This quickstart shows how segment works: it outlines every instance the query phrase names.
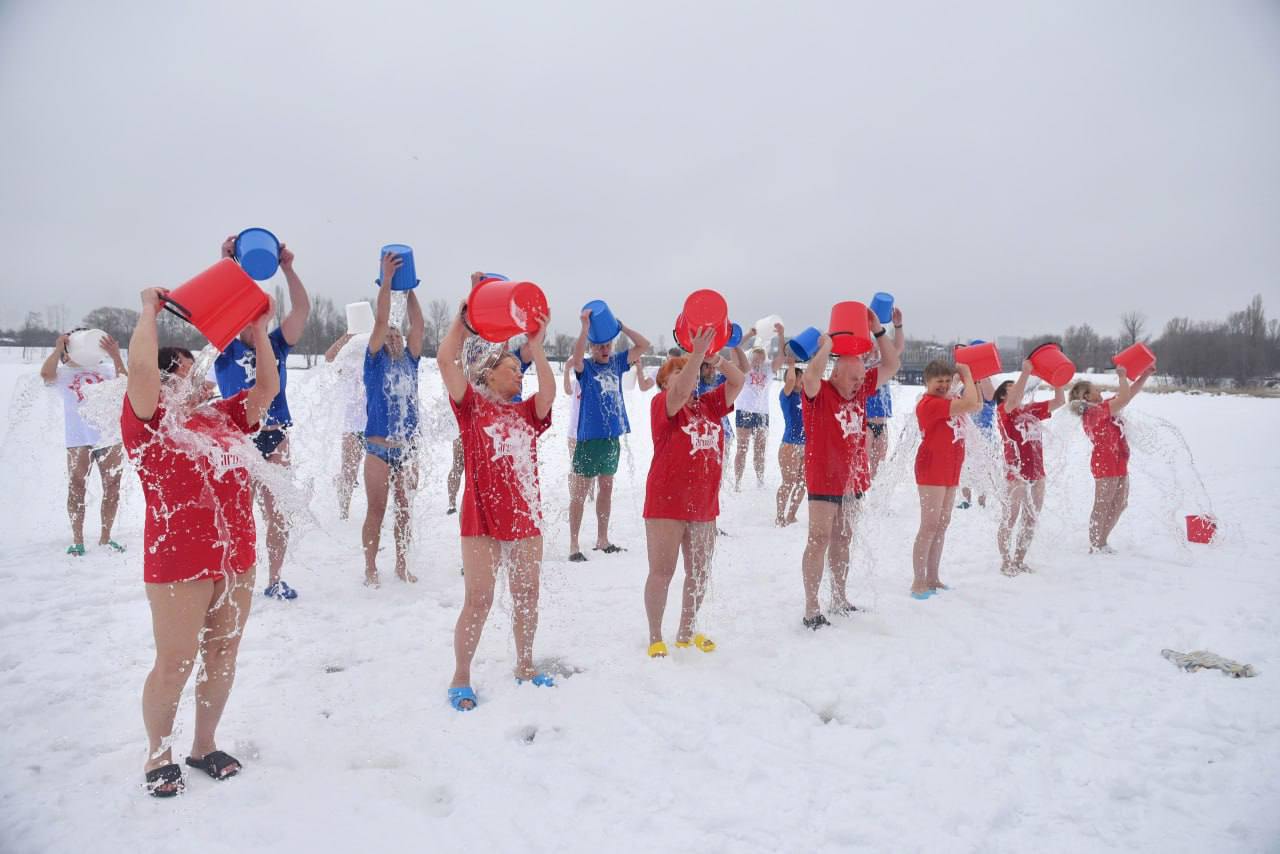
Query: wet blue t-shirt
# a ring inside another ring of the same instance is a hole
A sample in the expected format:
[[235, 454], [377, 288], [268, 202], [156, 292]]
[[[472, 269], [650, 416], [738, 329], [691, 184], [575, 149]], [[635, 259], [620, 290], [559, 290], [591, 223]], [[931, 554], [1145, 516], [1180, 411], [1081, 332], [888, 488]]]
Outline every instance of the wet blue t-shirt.
[[[805, 444], [805, 438], [801, 404], [801, 392], [800, 383], [796, 383], [796, 387], [790, 395], [783, 392], [778, 393], [784, 419], [784, 433], [781, 441], [785, 444]], [[870, 412], [868, 407], [868, 417]]]
[[[214, 365], [215, 376], [221, 397], [228, 400], [239, 392], [254, 387], [256, 380], [256, 350], [236, 337], [216, 359]], [[290, 426], [292, 422], [287, 402], [286, 391], [287, 372], [286, 367], [287, 358], [293, 347], [285, 339], [281, 328], [277, 327], [268, 336], [277, 361], [281, 389], [271, 403], [263, 423], [264, 426]]]
[[621, 376], [630, 369], [627, 350], [613, 355], [608, 362], [598, 363], [588, 357], [584, 359], [583, 369], [577, 372], [577, 379], [582, 390], [577, 441], [617, 437], [630, 432], [621, 386]]
[[994, 423], [994, 415], [997, 404], [992, 400], [984, 400], [981, 410], [973, 415], [974, 422], [983, 432], [989, 432], [993, 429]]
[[513, 397], [512, 402], [517, 403], [522, 402], [523, 392], [523, 377], [529, 368], [533, 363], [528, 361], [527, 363], [520, 359], [519, 352], [518, 350], [512, 352], [520, 363], [520, 369], [522, 386], [520, 391]]
[[889, 386], [886, 382], [878, 391], [867, 398], [865, 406], [865, 414], [867, 418], [892, 418], [892, 398]]
[[393, 359], [384, 346], [375, 355], [366, 349], [363, 374], [366, 403], [366, 420], [365, 435], [404, 443], [412, 440], [418, 435], [418, 369], [420, 357], [414, 357], [407, 347], [399, 359]]

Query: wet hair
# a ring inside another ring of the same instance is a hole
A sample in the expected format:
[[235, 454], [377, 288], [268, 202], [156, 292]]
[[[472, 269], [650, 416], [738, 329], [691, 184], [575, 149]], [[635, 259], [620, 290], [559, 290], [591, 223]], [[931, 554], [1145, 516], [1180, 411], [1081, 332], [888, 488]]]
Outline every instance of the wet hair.
[[1069, 407], [1070, 411], [1078, 415], [1083, 414], [1084, 410], [1088, 406], [1087, 395], [1093, 388], [1092, 382], [1088, 380], [1079, 380], [1072, 387], [1069, 393]]
[[933, 360], [927, 364], [924, 370], [924, 378], [926, 381], [940, 377], [951, 377], [955, 372], [955, 368], [950, 362], [943, 360]]
[[670, 357], [665, 360], [659, 369], [656, 378], [656, 382], [659, 388], [665, 391], [671, 375], [683, 369], [688, 361], [688, 357], [681, 355]]
[[505, 350], [500, 350], [493, 355], [476, 364], [472, 370], [473, 384], [487, 387], [489, 378], [494, 370], [501, 364], [503, 360], [509, 358], [515, 360], [518, 366], [519, 360], [515, 353]]
[[160, 372], [165, 375], [176, 373], [180, 363], [180, 358], [184, 357], [190, 361], [194, 358], [190, 350], [179, 347], [163, 347], [158, 350], [158, 364]]
[[1003, 404], [1014, 381], [1010, 380], [1005, 380], [996, 388], [993, 394], [992, 401], [998, 406]]

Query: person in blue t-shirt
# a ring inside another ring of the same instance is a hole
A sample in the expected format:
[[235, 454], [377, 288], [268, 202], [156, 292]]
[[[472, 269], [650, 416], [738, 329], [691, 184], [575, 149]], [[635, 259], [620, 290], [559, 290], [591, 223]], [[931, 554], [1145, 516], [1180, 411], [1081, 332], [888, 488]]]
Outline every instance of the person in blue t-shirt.
[[[264, 459], [271, 463], [286, 467], [290, 465], [289, 446], [286, 430], [292, 425], [286, 394], [286, 358], [302, 336], [311, 309], [309, 296], [294, 268], [295, 254], [282, 242], [279, 248], [279, 265], [288, 285], [290, 310], [269, 337], [278, 366], [280, 390], [273, 400], [253, 440]], [[267, 527], [266, 537], [270, 580], [263, 595], [280, 600], [294, 600], [298, 593], [280, 578], [289, 540], [289, 522], [266, 483], [259, 482], [255, 484], [255, 492], [261, 500]], [[221, 396], [225, 399], [253, 386], [257, 358], [250, 325], [216, 358], [214, 372]], [[222, 257], [234, 257], [236, 236], [232, 234], [222, 243]]]
[[775, 526], [783, 527], [797, 522], [796, 513], [806, 494], [804, 465], [805, 439], [801, 405], [801, 390], [803, 366], [797, 364], [795, 358], [785, 346], [785, 340], [779, 343], [786, 351], [783, 387], [778, 396], [784, 419], [784, 431], [779, 448], [778, 457], [782, 481], [776, 495], [776, 509]]
[[407, 337], [390, 324], [391, 282], [403, 259], [395, 253], [384, 253], [381, 264], [381, 281], [375, 306], [375, 321], [365, 356], [363, 375], [366, 403], [364, 476], [368, 508], [362, 530], [366, 586], [380, 586], [376, 560], [389, 492], [394, 492], [394, 527], [396, 576], [405, 582], [417, 582], [408, 567], [408, 548], [411, 537], [411, 502], [417, 486], [416, 443], [419, 434], [418, 369], [423, 347], [425, 321], [414, 289], [405, 292], [409, 329]]
[[[967, 463], [962, 476], [967, 479], [972, 477], [975, 470], [973, 464], [980, 454], [991, 454], [1000, 450], [1000, 442], [995, 423], [995, 413], [998, 405], [995, 400], [995, 389], [990, 377], [977, 382], [982, 402], [982, 409], [970, 416], [979, 430], [988, 447], [984, 449], [970, 448], [967, 454]], [[972, 505], [973, 494], [970, 486], [966, 484], [961, 487], [961, 501], [957, 504], [958, 509], [969, 509]], [[986, 506], [986, 493], [981, 491], [980, 485], [977, 503], [981, 508]]]
[[610, 541], [608, 531], [613, 480], [620, 458], [620, 436], [630, 431], [622, 391], [621, 378], [649, 349], [650, 341], [620, 322], [620, 330], [633, 344], [628, 350], [614, 354], [612, 341], [591, 345], [589, 358], [587, 337], [592, 314], [590, 309], [582, 311], [580, 332], [565, 370], [574, 370], [582, 390], [576, 444], [573, 457], [569, 512], [571, 561], [586, 561], [579, 545], [579, 535], [588, 488], [592, 480], [596, 481], [595, 505], [597, 520], [596, 550], [611, 554], [624, 550]]

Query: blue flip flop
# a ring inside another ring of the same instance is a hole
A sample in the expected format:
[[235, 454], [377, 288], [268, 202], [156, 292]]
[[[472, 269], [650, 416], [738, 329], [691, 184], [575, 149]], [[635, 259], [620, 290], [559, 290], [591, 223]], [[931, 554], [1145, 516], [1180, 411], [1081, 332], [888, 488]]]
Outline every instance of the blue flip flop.
[[[460, 687], [452, 687], [448, 689], [448, 698], [450, 703], [455, 710], [463, 712], [470, 711], [477, 707], [478, 701], [474, 690], [469, 686], [464, 686]], [[462, 704], [469, 701], [472, 705], [465, 708]]]
[[[544, 672], [537, 674], [529, 680], [534, 685], [540, 687], [554, 687], [555, 683], [552, 675]], [[526, 680], [516, 678], [516, 683], [521, 686]]]
[[922, 601], [927, 599], [934, 595], [934, 591], [929, 591], [924, 593], [916, 592], [911, 592], [910, 594], [911, 598]]

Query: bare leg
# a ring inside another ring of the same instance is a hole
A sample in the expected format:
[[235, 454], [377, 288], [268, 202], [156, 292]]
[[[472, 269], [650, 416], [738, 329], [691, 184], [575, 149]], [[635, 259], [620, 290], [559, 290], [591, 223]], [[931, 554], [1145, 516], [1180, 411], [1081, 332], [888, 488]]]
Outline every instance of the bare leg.
[[802, 559], [802, 566], [805, 600], [805, 618], [817, 617], [821, 612], [819, 601], [819, 591], [828, 549], [831, 541], [833, 527], [840, 510], [839, 505], [830, 502], [809, 500], [809, 512], [808, 537]]
[[99, 545], [107, 545], [111, 540], [111, 535], [118, 509], [123, 466], [123, 447], [117, 443], [98, 460], [98, 468], [103, 490], [101, 510], [101, 525]]
[[[887, 452], [887, 431], [883, 429], [878, 433], [873, 431], [867, 436], [870, 471], [870, 476], [874, 480], [880, 465], [885, 459]], [[872, 423], [884, 424], [883, 419]]]
[[649, 643], [653, 644], [662, 640], [662, 623], [669, 589], [687, 523], [679, 520], [659, 519], [645, 519], [647, 553], [649, 570], [644, 589], [644, 600], [649, 629]]
[[91, 466], [91, 448], [84, 446], [67, 449], [68, 480], [67, 509], [73, 536], [73, 544], [84, 545], [83, 526], [85, 516], [86, 486], [87, 477]]
[[792, 485], [788, 512], [786, 518], [786, 524], [791, 524], [797, 521], [797, 511], [806, 494], [806, 487], [804, 477], [804, 463], [805, 445], [793, 445], [790, 453], [791, 479]]
[[396, 553], [396, 575], [403, 581], [413, 583], [419, 579], [408, 569], [408, 556], [412, 541], [412, 506], [417, 484], [417, 470], [416, 463], [407, 463], [399, 471], [391, 474], [390, 484], [394, 502], [394, 534]]
[[490, 537], [461, 537], [461, 544], [465, 590], [463, 607], [456, 623], [454, 632], [455, 672], [449, 687], [469, 686], [471, 682], [470, 667], [486, 620], [492, 605], [497, 569], [501, 554], [501, 545]]
[[195, 666], [200, 634], [215, 594], [215, 582], [210, 579], [170, 584], [145, 584], [146, 593], [151, 610], [156, 651], [154, 664], [144, 683], [142, 698], [142, 710], [149, 743], [148, 758], [143, 770], [153, 769], [172, 762], [171, 743], [174, 721], [181, 693]]
[[740, 484], [745, 468], [749, 439], [752, 431], [748, 428], [736, 427], [737, 443], [734, 464], [734, 472], [735, 476], [734, 487], [735, 491], [740, 490]]
[[538, 606], [540, 583], [540, 568], [543, 545], [541, 535], [514, 542], [511, 548], [511, 565], [509, 571], [509, 586], [513, 602], [513, 632], [515, 640], [517, 661], [514, 675], [519, 679], [532, 679], [536, 674], [533, 659], [533, 648], [538, 622]]
[[597, 522], [597, 548], [603, 549], [611, 544], [608, 533], [611, 510], [611, 501], [614, 476], [600, 475], [597, 479], [597, 492], [595, 503]]
[[[279, 583], [283, 563], [289, 540], [289, 526], [288, 521], [270, 489], [265, 483], [259, 483], [259, 495], [262, 500], [264, 517], [267, 524], [267, 543], [269, 578], [269, 584]], [[287, 436], [272, 454], [266, 458], [268, 462], [286, 468], [290, 466], [289, 449], [289, 440]]]
[[448, 500], [448, 507], [450, 511], [456, 511], [456, 500], [464, 473], [464, 465], [465, 461], [461, 435], [453, 439], [452, 452], [452, 465], [447, 478]]
[[1108, 479], [1113, 481], [1111, 493], [1106, 505], [1101, 540], [1102, 544], [1107, 544], [1110, 535], [1122, 514], [1127, 507], [1129, 488], [1129, 481], [1127, 476]]
[[911, 593], [927, 593], [929, 589], [929, 568], [931, 551], [939, 530], [944, 509], [944, 504], [952, 499], [950, 494], [952, 490], [946, 487], [918, 485], [918, 493], [921, 513], [919, 529], [913, 547], [913, 580]]
[[365, 559], [365, 585], [377, 586], [379, 582], [376, 560], [380, 541], [381, 529], [386, 510], [390, 475], [390, 468], [387, 463], [370, 453], [366, 453], [364, 471], [367, 506], [366, 516], [362, 529], [362, 541]]
[[196, 686], [196, 704], [195, 727], [191, 756], [202, 757], [217, 749], [215, 735], [234, 681], [238, 651], [253, 597], [254, 574], [252, 570], [242, 575], [231, 575], [228, 579], [216, 581], [211, 604], [205, 616], [204, 629], [200, 644], [202, 663]]
[[569, 514], [570, 536], [569, 553], [574, 554], [580, 552], [579, 535], [584, 513], [584, 507], [588, 484], [592, 483], [594, 479], [570, 473], [570, 499]]
[[850, 548], [856, 520], [860, 511], [857, 499], [850, 499], [840, 506], [832, 522], [831, 536], [827, 560], [831, 573], [832, 608], [836, 610], [847, 609], [850, 605], [847, 596], [847, 582]]
[[1009, 577], [1016, 574], [1018, 564], [1011, 549], [1014, 528], [1020, 515], [1025, 513], [1024, 506], [1027, 500], [1027, 484], [1021, 479], [1007, 481], [1005, 498], [1002, 504], [1001, 519], [997, 539], [998, 548], [1001, 559], [1001, 572]]
[[1023, 487], [1028, 495], [1022, 507], [1022, 519], [1016, 547], [1013, 557], [1015, 565], [1026, 572], [1025, 556], [1034, 537], [1040, 512], [1043, 506], [1045, 494], [1045, 482], [1043, 478]]
[[928, 570], [926, 582], [929, 589], [932, 590], [942, 586], [939, 576], [940, 561], [944, 546], [946, 532], [950, 522], [955, 501], [956, 487], [947, 487], [937, 528], [929, 554]]
[[1095, 483], [1095, 495], [1089, 523], [1089, 537], [1091, 550], [1098, 549], [1105, 545], [1110, 529], [1108, 524], [1116, 487], [1115, 482], [1117, 478], [1096, 478]]
[[363, 453], [363, 445], [359, 434], [347, 433], [342, 435], [341, 462], [340, 474], [337, 482], [340, 516], [341, 520], [349, 518], [350, 503], [358, 475], [358, 471]]
[[765, 474], [765, 458], [768, 432], [767, 427], [759, 427], [751, 430], [754, 456], [754, 466], [759, 485], [763, 486]]
[[685, 575], [682, 593], [682, 607], [680, 623], [677, 632], [677, 642], [687, 642], [692, 638], [698, 614], [705, 596], [707, 579], [713, 555], [716, 535], [716, 524], [712, 522], [691, 522], [686, 525], [682, 541]]

